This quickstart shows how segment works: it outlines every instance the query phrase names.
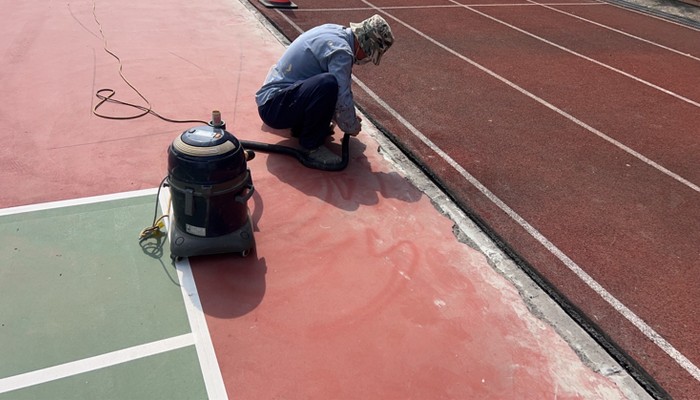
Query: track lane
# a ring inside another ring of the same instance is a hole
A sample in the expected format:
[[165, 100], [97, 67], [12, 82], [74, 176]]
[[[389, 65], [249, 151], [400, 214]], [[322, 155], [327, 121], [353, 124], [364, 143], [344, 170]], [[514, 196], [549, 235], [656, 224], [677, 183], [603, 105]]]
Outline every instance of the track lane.
[[[450, 48], [484, 66], [533, 94], [553, 104], [565, 112], [638, 152], [691, 182], [696, 189], [700, 178], [700, 153], [696, 137], [685, 133], [700, 125], [700, 114], [697, 106], [678, 99], [668, 98], [665, 93], [628, 77], [622, 77], [602, 66], [581, 60], [575, 55], [547, 44], [513, 29], [504, 30], [498, 22], [479, 16], [464, 16], [464, 20], [451, 25], [445, 22], [446, 30], [441, 26], [426, 28], [425, 33]], [[464, 34], [469, 36], [469, 41], [443, 32], [458, 29], [461, 24], [469, 25]], [[607, 42], [606, 33], [597, 37], [593, 31], [586, 36], [591, 43]], [[435, 10], [434, 14], [442, 19], [452, 16], [454, 11]], [[607, 50], [613, 52], [625, 52], [630, 43], [624, 43], [617, 47], [613, 46]], [[569, 36], [567, 27], [563, 24], [558, 30], [562, 36]], [[671, 117], [678, 113], [686, 116], [681, 119]], [[519, 13], [511, 13], [519, 20], [528, 19], [518, 17]], [[689, 64], [686, 69], [692, 70], [695, 65]], [[633, 98], [628, 97], [628, 93], [637, 93]]]
[[[700, 107], [700, 77], [693, 72], [700, 60], [692, 54], [700, 54], [700, 42], [690, 46], [685, 46], [688, 52], [675, 49], [652, 40], [646, 40], [638, 36], [627, 35], [622, 31], [614, 31], [603, 25], [597, 25], [592, 21], [579, 19], [571, 14], [564, 14], [546, 6], [528, 9], [527, 16], [502, 7], [468, 8], [474, 11], [543, 41], [547, 41], [552, 45], [593, 62], [624, 75], [696, 106]], [[674, 70], [674, 74], [667, 73]]]
[[695, 57], [699, 57], [697, 41], [692, 38], [700, 31], [700, 24], [692, 26], [675, 22], [617, 6], [613, 4], [603, 3], [603, 7], [581, 7], [573, 5], [548, 4], [544, 2], [535, 2], [534, 3], [542, 4], [552, 9], [556, 9], [570, 13], [582, 18], [588, 19], [635, 36], [651, 40], [662, 45], [667, 46], [684, 53], [690, 54]]

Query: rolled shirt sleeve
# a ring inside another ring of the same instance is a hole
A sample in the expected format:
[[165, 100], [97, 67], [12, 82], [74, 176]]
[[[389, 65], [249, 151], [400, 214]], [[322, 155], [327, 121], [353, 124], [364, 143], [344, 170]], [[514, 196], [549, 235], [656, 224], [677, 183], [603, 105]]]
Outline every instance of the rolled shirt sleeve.
[[335, 121], [340, 129], [346, 133], [355, 134], [361, 131], [361, 125], [356, 115], [354, 101], [351, 86], [352, 82], [351, 77], [353, 61], [353, 55], [346, 52], [336, 52], [329, 60], [328, 71], [335, 76], [338, 83], [338, 96], [336, 104], [335, 117]]

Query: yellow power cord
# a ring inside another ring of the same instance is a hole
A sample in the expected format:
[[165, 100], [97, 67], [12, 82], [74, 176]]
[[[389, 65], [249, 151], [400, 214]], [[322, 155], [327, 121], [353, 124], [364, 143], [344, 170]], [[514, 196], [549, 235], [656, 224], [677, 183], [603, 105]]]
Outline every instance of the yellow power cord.
[[168, 178], [166, 175], [159, 184], [156, 196], [156, 202], [154, 212], [153, 222], [151, 226], [144, 228], [139, 235], [139, 241], [141, 242], [146, 239], [151, 238], [158, 238], [166, 234], [163, 230], [166, 226], [165, 219], [169, 217], [172, 205], [172, 199], [169, 197], [167, 209], [164, 214], [157, 218], [156, 217], [158, 210], [158, 205], [160, 197], [160, 192], [163, 187], [167, 186], [166, 182]]
[[164, 214], [156, 220], [152, 226], [145, 228], [140, 232], [139, 237], [140, 241], [150, 238], [155, 237], [159, 237], [166, 234], [161, 230], [165, 228], [165, 223], [164, 219], [169, 218], [169, 214]]

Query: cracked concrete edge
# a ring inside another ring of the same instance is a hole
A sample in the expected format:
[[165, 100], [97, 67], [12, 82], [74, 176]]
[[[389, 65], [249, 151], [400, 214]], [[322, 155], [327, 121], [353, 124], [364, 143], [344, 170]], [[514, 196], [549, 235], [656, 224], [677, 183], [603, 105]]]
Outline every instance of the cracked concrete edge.
[[369, 135], [378, 145], [378, 150], [388, 162], [412, 184], [429, 197], [439, 212], [451, 219], [454, 223], [453, 231], [457, 240], [481, 252], [495, 271], [507, 279], [516, 289], [532, 314], [552, 327], [569, 345], [585, 365], [613, 382], [628, 399], [648, 400], [654, 398], [582, 328], [510, 258], [437, 186], [399, 149], [374, 126], [363, 122], [363, 133]]
[[612, 5], [619, 6], [631, 10], [640, 12], [651, 16], [660, 18], [683, 25], [692, 29], [700, 29], [700, 0], [601, 0]]

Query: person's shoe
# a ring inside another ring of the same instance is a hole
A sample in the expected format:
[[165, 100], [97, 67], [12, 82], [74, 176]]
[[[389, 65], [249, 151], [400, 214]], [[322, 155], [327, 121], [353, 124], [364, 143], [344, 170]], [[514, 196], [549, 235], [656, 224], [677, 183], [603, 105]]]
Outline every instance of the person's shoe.
[[342, 162], [342, 158], [334, 153], [323, 145], [307, 152], [307, 156], [312, 160], [320, 163], [326, 165], [338, 164], [338, 163]]

